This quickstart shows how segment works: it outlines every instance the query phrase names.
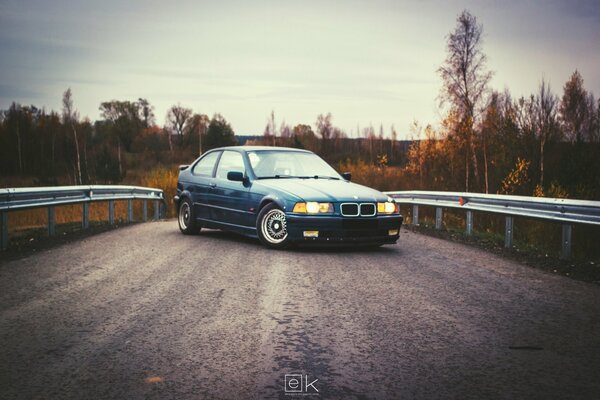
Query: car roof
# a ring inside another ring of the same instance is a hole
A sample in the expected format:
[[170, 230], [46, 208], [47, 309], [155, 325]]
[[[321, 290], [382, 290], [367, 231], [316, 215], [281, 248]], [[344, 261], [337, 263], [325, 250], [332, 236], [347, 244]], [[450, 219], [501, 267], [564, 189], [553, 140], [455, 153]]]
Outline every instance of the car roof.
[[274, 146], [227, 146], [213, 149], [210, 151], [221, 150], [230, 150], [253, 151], [262, 151], [266, 150], [287, 151], [291, 151], [313, 153], [308, 150], [303, 149], [286, 147]]

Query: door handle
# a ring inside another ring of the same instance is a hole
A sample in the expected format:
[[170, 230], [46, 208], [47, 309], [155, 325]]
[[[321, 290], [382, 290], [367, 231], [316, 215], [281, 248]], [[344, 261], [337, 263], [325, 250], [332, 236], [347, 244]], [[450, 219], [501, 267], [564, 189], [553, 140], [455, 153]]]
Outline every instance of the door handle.
[[217, 188], [215, 187], [217, 186], [216, 183], [211, 183], [209, 184], [211, 189]]

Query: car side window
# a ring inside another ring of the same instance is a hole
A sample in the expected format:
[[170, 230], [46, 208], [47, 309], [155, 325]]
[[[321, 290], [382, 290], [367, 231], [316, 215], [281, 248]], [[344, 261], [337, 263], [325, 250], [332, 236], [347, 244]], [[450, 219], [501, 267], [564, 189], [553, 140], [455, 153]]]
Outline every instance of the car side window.
[[214, 167], [220, 153], [221, 152], [214, 152], [208, 154], [199, 161], [193, 168], [192, 173], [195, 175], [212, 176], [213, 170], [214, 172]]
[[224, 151], [222, 156], [221, 156], [217, 170], [216, 177], [220, 179], [227, 179], [227, 173], [231, 171], [241, 172], [244, 173], [245, 171], [245, 167], [243, 158], [242, 154], [234, 151]]

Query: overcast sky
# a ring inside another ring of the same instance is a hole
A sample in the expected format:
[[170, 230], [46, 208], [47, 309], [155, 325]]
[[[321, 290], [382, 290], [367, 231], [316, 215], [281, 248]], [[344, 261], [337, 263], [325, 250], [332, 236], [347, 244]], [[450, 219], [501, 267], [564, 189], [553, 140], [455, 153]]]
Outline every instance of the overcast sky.
[[355, 135], [356, 127], [384, 125], [386, 134], [394, 123], [401, 137], [407, 134], [412, 121], [437, 124], [441, 118], [437, 98], [442, 83], [436, 71], [445, 58], [445, 37], [454, 29], [457, 15], [465, 8], [472, 12], [484, 26], [484, 48], [490, 69], [495, 72], [491, 87], [501, 90], [509, 88], [514, 97], [533, 93], [544, 76], [558, 95], [574, 69], [580, 70], [586, 88], [600, 95], [600, 7], [596, 0], [552, 1], [346, 1], [131, 1], [0, 0], [0, 109], [7, 109], [12, 101], [60, 110], [62, 92], [71, 86], [76, 108], [92, 120], [98, 119], [100, 101], [146, 98], [154, 105], [157, 122], [163, 125], [168, 106], [179, 102], [199, 113], [222, 113], [238, 134], [261, 134], [272, 109], [279, 125], [283, 119], [289, 124], [305, 123], [313, 125], [318, 114], [332, 112], [334, 124]]

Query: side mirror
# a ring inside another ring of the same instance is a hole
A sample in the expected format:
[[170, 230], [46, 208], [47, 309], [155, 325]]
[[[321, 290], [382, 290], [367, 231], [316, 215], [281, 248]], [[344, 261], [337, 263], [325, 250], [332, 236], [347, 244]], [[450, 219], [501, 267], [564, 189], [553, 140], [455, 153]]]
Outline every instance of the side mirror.
[[180, 171], [182, 171], [188, 168], [190, 166], [188, 165], [179, 165], [179, 167], [178, 167]]
[[345, 172], [341, 174], [344, 180], [345, 179], [347, 181], [351, 181], [351, 173], [349, 172]]
[[244, 177], [244, 173], [237, 171], [231, 171], [227, 173], [227, 179], [231, 181], [244, 182], [245, 178]]

